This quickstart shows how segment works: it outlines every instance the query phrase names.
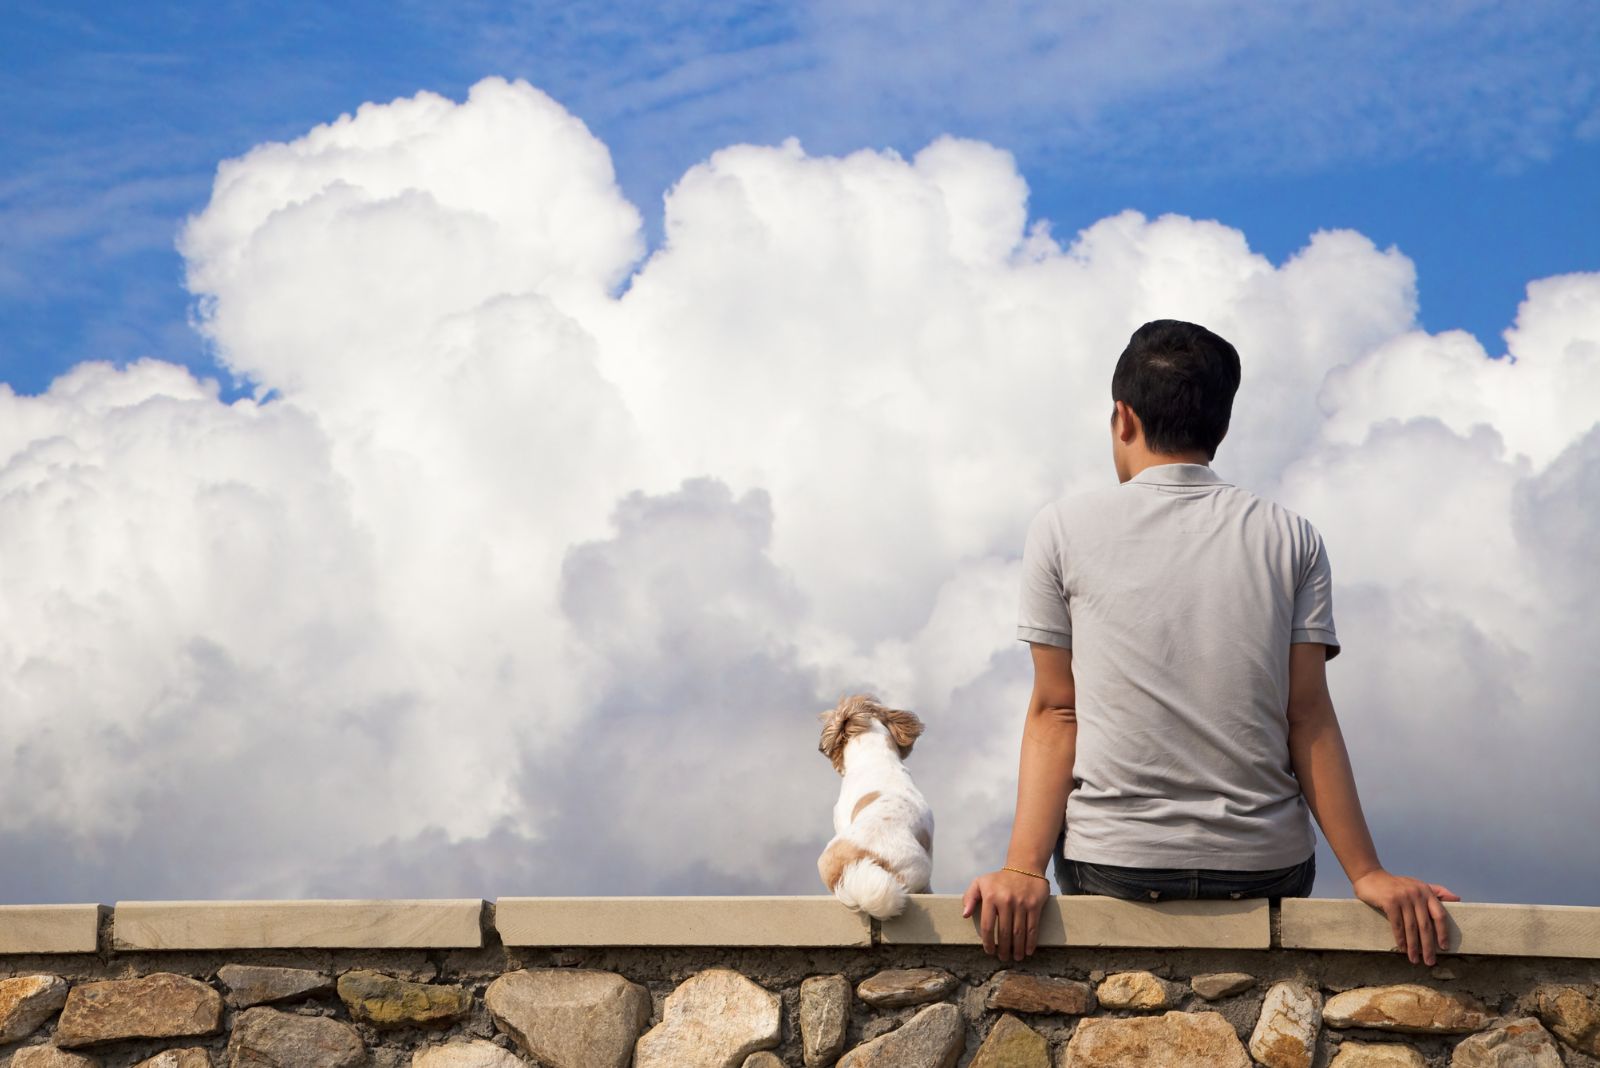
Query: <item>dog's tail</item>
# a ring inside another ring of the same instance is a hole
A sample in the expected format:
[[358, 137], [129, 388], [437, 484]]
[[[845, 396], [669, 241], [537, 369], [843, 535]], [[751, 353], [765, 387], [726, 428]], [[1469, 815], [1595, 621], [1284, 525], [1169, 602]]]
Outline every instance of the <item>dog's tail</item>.
[[860, 910], [880, 920], [888, 919], [899, 914], [906, 906], [908, 895], [905, 887], [898, 877], [884, 867], [876, 858], [869, 857], [853, 861], [845, 866], [834, 889], [835, 897], [849, 907]]

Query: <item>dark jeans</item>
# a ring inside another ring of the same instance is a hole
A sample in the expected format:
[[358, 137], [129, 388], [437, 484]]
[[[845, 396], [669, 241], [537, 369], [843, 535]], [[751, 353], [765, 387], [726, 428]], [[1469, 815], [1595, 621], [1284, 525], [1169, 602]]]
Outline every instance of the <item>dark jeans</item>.
[[1091, 894], [1141, 901], [1207, 898], [1309, 897], [1315, 877], [1315, 852], [1302, 862], [1285, 868], [1262, 870], [1195, 869], [1126, 867], [1071, 860], [1063, 856], [1065, 830], [1057, 838], [1053, 859], [1056, 881], [1063, 894]]

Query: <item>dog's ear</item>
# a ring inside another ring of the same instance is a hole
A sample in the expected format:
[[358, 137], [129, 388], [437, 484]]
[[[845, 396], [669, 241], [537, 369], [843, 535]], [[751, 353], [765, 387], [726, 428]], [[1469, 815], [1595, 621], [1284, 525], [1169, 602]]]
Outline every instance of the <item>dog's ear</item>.
[[843, 774], [843, 750], [850, 734], [848, 730], [852, 714], [855, 710], [850, 698], [845, 698], [833, 709], [819, 713], [819, 718], [823, 724], [818, 750], [828, 758], [837, 771]]
[[878, 716], [888, 729], [902, 759], [909, 755], [916, 740], [924, 731], [924, 724], [914, 713], [904, 710], [889, 709], [880, 707], [877, 711]]

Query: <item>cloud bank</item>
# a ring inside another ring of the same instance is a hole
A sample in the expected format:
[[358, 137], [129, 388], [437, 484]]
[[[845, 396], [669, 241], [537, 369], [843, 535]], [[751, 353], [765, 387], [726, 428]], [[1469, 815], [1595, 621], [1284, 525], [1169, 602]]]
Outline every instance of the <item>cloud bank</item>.
[[[1244, 234], [1213, 222], [1122, 213], [1065, 240], [1026, 214], [1027, 187], [1006, 151], [945, 136], [918, 152], [809, 156], [799, 144], [725, 147], [685, 173], [665, 199], [665, 245], [646, 257], [639, 212], [619, 194], [606, 147], [561, 106], [527, 83], [484, 79], [461, 104], [428, 93], [376, 106], [221, 164], [210, 201], [180, 234], [199, 326], [226, 367], [260, 385], [256, 398], [222, 404], [216, 384], [167, 363], [82, 364], [38, 397], [0, 396], [0, 853], [0, 900], [812, 891], [837, 778], [816, 750], [815, 712], [864, 688], [928, 721], [911, 766], [939, 816], [935, 890], [956, 891], [1003, 856], [1030, 677], [1025, 646], [1013, 637], [1022, 531], [1045, 500], [1109, 481], [1109, 370], [1134, 326], [1166, 315], [1206, 322], [1240, 347], [1246, 374], [1217, 470], [1304, 513], [1325, 533], [1336, 576], [1336, 618], [1346, 648], [1331, 678], [1383, 858], [1481, 900], [1579, 901], [1600, 874], [1596, 834], [1564, 816], [1600, 807], [1589, 653], [1600, 636], [1591, 607], [1600, 591], [1600, 274], [1535, 280], [1497, 359], [1460, 332], [1419, 332], [1411, 262], [1351, 231], [1322, 231], [1280, 266], [1250, 251]], [[1346, 892], [1330, 856], [1318, 892]]]

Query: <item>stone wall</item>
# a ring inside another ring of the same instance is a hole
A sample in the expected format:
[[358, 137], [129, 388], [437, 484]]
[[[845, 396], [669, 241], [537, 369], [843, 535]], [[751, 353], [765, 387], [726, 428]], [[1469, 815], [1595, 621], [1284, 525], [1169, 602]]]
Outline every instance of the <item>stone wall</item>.
[[1037, 954], [1007, 965], [984, 953], [955, 896], [919, 895], [903, 918], [875, 924], [825, 898], [507, 898], [478, 901], [121, 902], [116, 905], [0, 906], [0, 1064], [24, 1068], [198, 1068], [212, 1066], [483, 1068], [609, 1066], [886, 1066], [1273, 1066], [1600, 1066], [1600, 908], [1451, 904], [1452, 948], [1432, 969], [1393, 951], [1383, 918], [1358, 902], [1321, 900], [1129, 903], [1089, 897], [1058, 897], [1048, 905]]

